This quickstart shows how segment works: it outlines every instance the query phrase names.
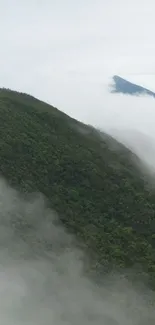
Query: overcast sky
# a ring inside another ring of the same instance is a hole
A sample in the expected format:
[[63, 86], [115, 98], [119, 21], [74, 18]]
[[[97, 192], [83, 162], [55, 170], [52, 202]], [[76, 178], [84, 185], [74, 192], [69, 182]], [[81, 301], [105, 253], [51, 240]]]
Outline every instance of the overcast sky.
[[[132, 0], [128, 1], [120, 0], [38, 0], [0, 0], [0, 86], [6, 87], [27, 92], [44, 100], [73, 116], [87, 122], [102, 126], [102, 119], [106, 123], [110, 119], [122, 121], [125, 126], [125, 119], [133, 121], [133, 112], [128, 119], [127, 107], [135, 110], [134, 101], [130, 99], [116, 98], [111, 94], [109, 98], [107, 89], [111, 76], [115, 74], [125, 77], [132, 81], [137, 81], [141, 84], [155, 90], [155, 43], [154, 39], [155, 21], [154, 17], [155, 9], [155, 0]], [[140, 108], [146, 104], [146, 100], [140, 101], [135, 103]], [[154, 102], [152, 98], [146, 106], [150, 105], [154, 111]], [[111, 115], [107, 117], [109, 110]], [[144, 116], [144, 125], [146, 120]]]

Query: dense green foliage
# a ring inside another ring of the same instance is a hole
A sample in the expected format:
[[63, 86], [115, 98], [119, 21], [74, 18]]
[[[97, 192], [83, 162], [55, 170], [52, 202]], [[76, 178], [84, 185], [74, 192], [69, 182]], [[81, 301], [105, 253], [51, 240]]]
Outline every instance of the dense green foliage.
[[144, 271], [146, 271], [155, 279], [155, 219], [154, 215], [155, 209], [155, 194], [145, 186], [143, 178], [133, 161], [137, 158], [120, 144], [105, 134], [99, 134], [92, 128], [74, 120], [55, 108], [28, 95], [1, 89], [0, 94], [0, 172], [13, 186], [17, 186], [27, 192], [32, 191], [41, 191], [50, 201], [52, 206], [58, 213], [64, 224], [72, 231], [76, 233], [95, 254], [97, 264], [102, 265], [109, 264], [121, 267], [130, 267], [140, 263]]

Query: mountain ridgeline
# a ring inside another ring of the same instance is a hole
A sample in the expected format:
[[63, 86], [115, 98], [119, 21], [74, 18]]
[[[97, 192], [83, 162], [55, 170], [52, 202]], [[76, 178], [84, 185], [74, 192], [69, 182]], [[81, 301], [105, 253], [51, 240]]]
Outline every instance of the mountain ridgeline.
[[143, 175], [137, 167], [138, 159], [133, 153], [111, 137], [71, 118], [54, 107], [28, 95], [5, 89], [0, 89], [0, 174], [14, 187], [25, 193], [40, 192], [46, 196], [50, 205], [58, 214], [63, 224], [68, 230], [76, 235], [93, 258], [93, 268], [97, 270], [103, 267], [124, 269], [138, 265], [143, 272], [149, 274], [151, 283], [155, 285], [155, 193], [145, 184]]
[[131, 95], [142, 95], [144, 94], [155, 97], [155, 93], [143, 87], [130, 82], [116, 75], [114, 76], [113, 77], [113, 84], [111, 88], [111, 92], [114, 93], [119, 93]]

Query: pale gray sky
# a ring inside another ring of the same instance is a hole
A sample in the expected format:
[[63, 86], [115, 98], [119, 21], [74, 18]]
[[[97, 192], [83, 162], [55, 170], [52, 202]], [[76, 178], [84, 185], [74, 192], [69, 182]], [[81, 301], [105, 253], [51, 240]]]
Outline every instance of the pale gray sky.
[[[155, 73], [155, 44], [154, 39], [155, 21], [154, 17], [155, 9], [155, 0], [132, 0], [128, 1], [122, 0], [56, 0], [0, 0], [0, 85], [29, 93], [51, 103], [71, 115], [79, 119], [102, 126], [102, 121], [106, 107], [110, 107], [112, 116], [116, 114], [116, 110], [122, 105], [128, 105], [127, 101], [123, 98], [115, 100], [114, 95], [107, 95], [107, 86], [111, 76], [117, 73], [133, 81], [137, 80], [143, 85], [155, 90], [155, 75], [149, 75]], [[151, 108], [155, 103], [151, 101]], [[141, 105], [140, 100], [136, 105]], [[130, 104], [134, 102], [129, 100]]]

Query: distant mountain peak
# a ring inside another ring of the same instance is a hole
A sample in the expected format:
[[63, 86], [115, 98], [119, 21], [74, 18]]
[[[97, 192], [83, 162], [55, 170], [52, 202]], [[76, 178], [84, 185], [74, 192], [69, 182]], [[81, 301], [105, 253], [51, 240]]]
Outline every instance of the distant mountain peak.
[[132, 83], [125, 79], [117, 75], [114, 75], [112, 79], [113, 80], [113, 84], [111, 86], [110, 92], [113, 93], [119, 93], [131, 95], [133, 96], [134, 95], [138, 96], [143, 94], [147, 94], [147, 95], [155, 97], [155, 93], [139, 85]]

